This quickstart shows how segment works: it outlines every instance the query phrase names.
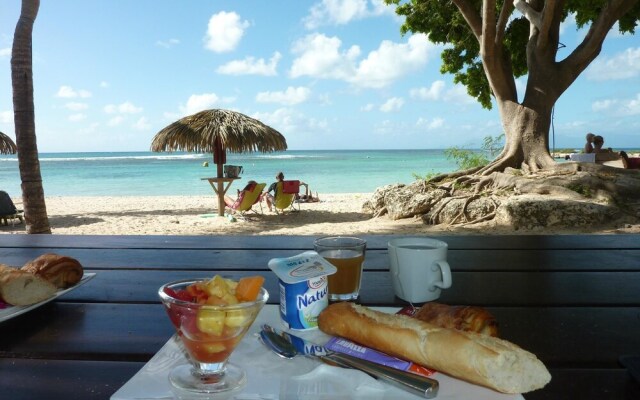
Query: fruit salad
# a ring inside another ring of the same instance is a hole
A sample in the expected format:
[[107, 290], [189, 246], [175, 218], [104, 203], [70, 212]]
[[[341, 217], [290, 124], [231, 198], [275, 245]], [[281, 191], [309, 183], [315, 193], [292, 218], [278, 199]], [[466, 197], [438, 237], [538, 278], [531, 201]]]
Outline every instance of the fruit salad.
[[260, 276], [246, 277], [236, 281], [216, 275], [211, 280], [185, 282], [180, 284], [166, 285], [160, 290], [169, 316], [191, 357], [200, 363], [219, 363], [225, 361], [250, 327], [268, 296], [263, 288], [264, 277]]

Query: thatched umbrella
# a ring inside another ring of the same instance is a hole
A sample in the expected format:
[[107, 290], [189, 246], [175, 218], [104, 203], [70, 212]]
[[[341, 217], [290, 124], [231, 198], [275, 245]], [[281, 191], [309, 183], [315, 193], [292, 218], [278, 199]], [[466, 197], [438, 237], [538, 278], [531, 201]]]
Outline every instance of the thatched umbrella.
[[4, 134], [5, 133], [0, 132], [0, 154], [14, 154], [17, 152], [17, 148], [15, 143], [13, 142], [11, 138]]
[[[249, 152], [269, 152], [286, 150], [287, 146], [285, 137], [274, 129], [255, 119], [234, 111], [218, 109], [212, 109], [199, 112], [181, 119], [169, 125], [157, 133], [152, 141], [151, 150], [156, 152], [169, 151], [207, 152], [213, 153], [213, 160], [217, 167], [217, 178], [223, 179], [223, 166], [226, 162], [226, 152], [238, 153]], [[224, 215], [224, 195], [223, 180], [218, 180], [219, 215]]]

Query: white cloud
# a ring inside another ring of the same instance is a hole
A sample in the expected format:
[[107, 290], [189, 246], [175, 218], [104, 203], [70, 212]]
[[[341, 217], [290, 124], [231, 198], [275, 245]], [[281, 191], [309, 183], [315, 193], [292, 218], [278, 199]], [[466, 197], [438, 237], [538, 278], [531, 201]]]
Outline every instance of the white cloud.
[[416, 129], [417, 127], [420, 131], [422, 129], [433, 130], [441, 128], [444, 126], [444, 119], [437, 117], [430, 120], [427, 118], [422, 118], [422, 117], [417, 120], [416, 125]]
[[473, 98], [467, 94], [465, 85], [457, 85], [451, 88], [447, 89], [444, 81], [438, 80], [433, 82], [430, 87], [425, 87], [415, 88], [410, 90], [410, 97], [418, 99], [432, 101], [443, 101], [461, 104], [471, 104], [475, 102]]
[[7, 110], [9, 111], [4, 111], [0, 112], [0, 123], [10, 123], [14, 122], [14, 114], [12, 110]]
[[601, 57], [596, 59], [587, 69], [586, 74], [587, 78], [592, 80], [599, 81], [625, 79], [631, 78], [640, 75], [640, 47], [636, 48], [628, 48], [624, 51], [615, 55], [611, 58]]
[[148, 130], [151, 128], [151, 124], [149, 122], [146, 117], [143, 116], [138, 119], [132, 126], [134, 129], [144, 131], [144, 130]]
[[304, 24], [307, 29], [312, 30], [324, 25], [345, 25], [352, 21], [385, 14], [394, 15], [394, 6], [388, 6], [381, 0], [324, 0], [313, 5], [309, 11], [309, 15], [303, 19]]
[[428, 129], [431, 130], [437, 129], [442, 127], [443, 125], [444, 127], [444, 119], [440, 118], [434, 118], [428, 125]]
[[221, 11], [210, 18], [208, 25], [206, 34], [204, 39], [206, 48], [217, 53], [228, 52], [234, 50], [239, 43], [244, 33], [244, 30], [249, 27], [249, 21], [240, 21], [240, 16], [234, 12], [229, 12]]
[[327, 131], [328, 124], [326, 120], [321, 120], [308, 117], [302, 113], [290, 108], [281, 108], [271, 113], [255, 113], [250, 116], [255, 118], [272, 127], [286, 136], [293, 133], [299, 134], [304, 133], [308, 134]]
[[369, 53], [365, 59], [357, 63], [357, 59], [361, 52], [359, 46], [353, 46], [345, 51], [339, 51], [342, 43], [338, 37], [328, 37], [322, 34], [310, 34], [294, 43], [291, 51], [299, 56], [293, 61], [290, 73], [293, 78], [307, 76], [319, 78], [344, 80], [356, 86], [368, 88], [381, 88], [389, 85], [401, 77], [426, 65], [430, 51], [436, 47], [428, 41], [426, 35], [418, 34], [411, 36], [406, 43], [395, 43], [386, 40], [381, 43], [378, 49]]
[[621, 114], [627, 116], [640, 114], [640, 92], [636, 97], [636, 98], [623, 101], [621, 109]]
[[385, 112], [390, 112], [399, 110], [404, 104], [404, 99], [396, 97], [394, 97], [389, 99], [379, 107], [380, 111]]
[[118, 105], [110, 104], [104, 107], [104, 111], [108, 114], [118, 113], [123, 114], [134, 114], [142, 112], [143, 108], [135, 106], [132, 102], [127, 101]]
[[603, 111], [609, 109], [616, 103], [617, 103], [617, 100], [613, 99], [605, 99], [607, 100], [595, 101], [592, 105], [592, 110], [596, 112]]
[[430, 87], [424, 87], [412, 89], [410, 91], [410, 96], [417, 99], [424, 100], [428, 100], [435, 101], [440, 99], [443, 92], [445, 86], [445, 82], [441, 80], [437, 80], [432, 83]]
[[221, 104], [231, 103], [235, 101], [235, 98], [230, 97], [226, 98], [221, 98], [214, 93], [203, 93], [205, 94], [191, 95], [188, 99], [186, 105], [182, 105], [179, 107], [181, 116], [186, 116], [208, 109], [215, 108]]
[[360, 62], [357, 70], [357, 74], [352, 82], [359, 86], [366, 87], [379, 88], [387, 86], [394, 81], [411, 72], [419, 69], [427, 64], [429, 52], [435, 46], [429, 42], [426, 35], [422, 34], [415, 34], [410, 37], [406, 44], [402, 43], [400, 44], [389, 41], [383, 41], [377, 50], [371, 52], [366, 59]]
[[66, 98], [77, 98], [75, 97], [83, 98], [87, 98], [92, 96], [91, 92], [82, 89], [80, 90], [76, 90], [69, 86], [63, 85], [59, 89], [56, 95], [57, 97]]
[[371, 103], [369, 103], [362, 107], [361, 106], [361, 111], [368, 112], [372, 111], [375, 107], [375, 105]]
[[355, 73], [354, 63], [356, 59], [360, 54], [360, 50], [358, 46], [353, 46], [345, 52], [340, 52], [340, 48], [342, 44], [341, 40], [336, 37], [328, 37], [322, 34], [310, 34], [301, 39], [297, 40], [292, 47], [292, 52], [300, 55], [293, 61], [290, 73], [293, 78], [304, 76], [308, 76], [329, 79], [337, 79], [346, 80]]
[[73, 114], [68, 117], [68, 120], [72, 122], [78, 122], [83, 120], [86, 119], [86, 115], [82, 113], [75, 113], [77, 114]]
[[6, 47], [8, 48], [4, 48], [0, 49], [0, 57], [7, 57], [11, 56], [12, 50], [10, 47]]
[[101, 81], [100, 83], [100, 87], [103, 88], [108, 88], [110, 86], [108, 82], [104, 81]]
[[243, 60], [234, 60], [217, 68], [216, 72], [221, 74], [234, 75], [252, 75], [273, 76], [277, 76], [277, 65], [282, 56], [279, 52], [275, 52], [273, 56], [272, 56], [267, 63], [263, 58], [257, 59], [253, 57], [247, 57]]
[[301, 103], [307, 100], [311, 93], [310, 89], [305, 87], [288, 87], [286, 91], [272, 92], [261, 92], [256, 95], [256, 101], [263, 103], [277, 103], [285, 105], [293, 105]]
[[117, 126], [121, 124], [124, 120], [124, 117], [121, 116], [121, 114], [110, 119], [107, 124], [109, 125], [107, 126]]
[[180, 44], [180, 40], [178, 39], [172, 38], [170, 39], [165, 41], [161, 40], [156, 41], [156, 45], [162, 47], [166, 48], [168, 49], [173, 47], [176, 45]]
[[89, 107], [88, 104], [84, 103], [76, 102], [69, 102], [64, 105], [64, 107], [72, 111], [79, 111], [87, 109]]
[[476, 103], [476, 100], [468, 94], [466, 86], [462, 85], [457, 85], [452, 88], [446, 91], [443, 97], [443, 100], [454, 103], [459, 104], [472, 104]]
[[592, 103], [592, 110], [595, 112], [600, 112], [605, 113], [610, 116], [620, 117], [637, 115], [640, 114], [640, 93], [638, 93], [635, 98], [625, 99], [608, 99], [596, 101]]

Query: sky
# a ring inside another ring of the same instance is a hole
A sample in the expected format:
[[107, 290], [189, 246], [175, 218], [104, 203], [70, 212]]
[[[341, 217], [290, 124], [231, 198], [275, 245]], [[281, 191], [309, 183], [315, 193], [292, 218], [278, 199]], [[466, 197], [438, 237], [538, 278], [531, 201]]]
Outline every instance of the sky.
[[[498, 136], [502, 131], [497, 107], [487, 111], [466, 93], [466, 87], [452, 83], [453, 76], [440, 74], [442, 47], [429, 42], [424, 34], [400, 34], [402, 19], [380, 0], [321, 0], [317, 1], [247, 0], [240, 1], [168, 0], [42, 0], [33, 33], [33, 59], [36, 130], [39, 152], [148, 151], [154, 134], [173, 121], [208, 108], [227, 108], [252, 116], [283, 133], [291, 150], [352, 149], [435, 149], [452, 147], [479, 148], [485, 136]], [[640, 148], [640, 36], [620, 35], [615, 26], [606, 39], [601, 54], [555, 104], [551, 142], [558, 148], [582, 148], [587, 131], [605, 136], [605, 147]], [[20, 11], [21, 0], [3, 0], [0, 9], [0, 130], [14, 139], [10, 60], [13, 35]], [[562, 59], [579, 44], [585, 34], [570, 16], [561, 27], [563, 48], [558, 53]], [[516, 80], [520, 94], [524, 91], [525, 77]]]

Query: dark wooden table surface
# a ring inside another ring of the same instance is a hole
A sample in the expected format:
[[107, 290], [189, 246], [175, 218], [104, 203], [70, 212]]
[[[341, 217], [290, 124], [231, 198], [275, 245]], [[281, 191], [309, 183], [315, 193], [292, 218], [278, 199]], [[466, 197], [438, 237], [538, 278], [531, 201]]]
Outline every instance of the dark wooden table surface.
[[[103, 236], [19, 235], [0, 234], [0, 263], [18, 266], [48, 251], [78, 258], [88, 272], [98, 273], [93, 280], [53, 302], [0, 324], [0, 399], [107, 399], [138, 371], [172, 335], [173, 330], [157, 298], [157, 288], [163, 283], [180, 278], [207, 277], [219, 273], [236, 278], [251, 274], [265, 274], [268, 292], [277, 294], [277, 279], [267, 268], [268, 259], [293, 255], [311, 249], [314, 236]], [[547, 388], [524, 395], [528, 399], [640, 399], [640, 387], [618, 363], [621, 355], [640, 355], [640, 235], [541, 236], [434, 236], [449, 243], [448, 257], [453, 276], [453, 287], [444, 291], [439, 301], [450, 304], [478, 305], [488, 308], [500, 322], [501, 336], [536, 354], [548, 366], [553, 378]], [[368, 305], [403, 305], [393, 294], [389, 278], [386, 244], [392, 236], [369, 236], [360, 303]], [[271, 295], [270, 302], [278, 302], [278, 296]]]

